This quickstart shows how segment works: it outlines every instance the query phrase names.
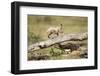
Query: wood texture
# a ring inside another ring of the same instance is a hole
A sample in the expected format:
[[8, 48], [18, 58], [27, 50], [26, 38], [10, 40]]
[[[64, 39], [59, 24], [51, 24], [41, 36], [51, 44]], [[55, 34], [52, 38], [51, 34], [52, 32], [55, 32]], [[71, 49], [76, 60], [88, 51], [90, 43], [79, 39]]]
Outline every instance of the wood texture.
[[[65, 34], [61, 36], [59, 36], [53, 39], [50, 39], [36, 43], [33, 44], [28, 47], [28, 51], [34, 51], [44, 48], [46, 48], [55, 44], [59, 44], [62, 43], [62, 45], [69, 43], [65, 41], [73, 41], [74, 41], [75, 44], [75, 41], [81, 41], [86, 40], [88, 37], [87, 32], [84, 33], [80, 33], [70, 34]], [[74, 42], [72, 42], [70, 42], [72, 43]], [[67, 43], [64, 43], [65, 42]], [[76, 43], [77, 45], [77, 42]], [[81, 45], [81, 42], [80, 43]]]

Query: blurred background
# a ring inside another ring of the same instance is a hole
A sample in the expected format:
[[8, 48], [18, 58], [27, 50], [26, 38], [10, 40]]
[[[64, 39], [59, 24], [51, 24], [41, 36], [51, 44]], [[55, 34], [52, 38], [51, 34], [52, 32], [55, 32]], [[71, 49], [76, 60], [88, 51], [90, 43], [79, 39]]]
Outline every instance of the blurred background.
[[61, 26], [59, 25], [62, 24], [62, 26], [64, 33], [76, 33], [87, 32], [88, 26], [87, 27], [88, 23], [88, 18], [86, 17], [72, 16], [48, 16], [34, 15], [29, 15], [27, 16], [28, 18], [28, 37], [29, 45], [35, 42], [47, 39], [48, 37], [46, 31], [47, 33], [48, 28], [53, 27], [59, 26], [57, 27]]

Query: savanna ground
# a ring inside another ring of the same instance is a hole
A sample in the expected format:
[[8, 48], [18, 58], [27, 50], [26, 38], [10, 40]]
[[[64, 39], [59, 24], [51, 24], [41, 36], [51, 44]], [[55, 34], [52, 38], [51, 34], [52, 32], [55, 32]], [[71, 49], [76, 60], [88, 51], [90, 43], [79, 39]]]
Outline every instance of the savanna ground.
[[[68, 34], [73, 33], [78, 33], [87, 32], [88, 30], [88, 18], [86, 17], [70, 16], [43, 16], [39, 15], [41, 16], [37, 15], [29, 15], [27, 16], [28, 24], [28, 46], [35, 43], [49, 39], [48, 38], [48, 36], [46, 32], [49, 27], [58, 26], [60, 26], [61, 23], [63, 26], [63, 31], [66, 35], [67, 32]], [[28, 52], [28, 60], [53, 60], [68, 59], [77, 59], [86, 58], [88, 57], [87, 54], [88, 56], [87, 52], [88, 50], [87, 49], [83, 50], [80, 50], [80, 48], [82, 49], [87, 48], [87, 40], [81, 41], [86, 44], [82, 45], [79, 49], [72, 51], [74, 52], [69, 53], [69, 54], [63, 51], [63, 49], [59, 48], [57, 44], [54, 45], [47, 48], [41, 49], [34, 52]], [[85, 55], [79, 53], [83, 53], [86, 52]]]

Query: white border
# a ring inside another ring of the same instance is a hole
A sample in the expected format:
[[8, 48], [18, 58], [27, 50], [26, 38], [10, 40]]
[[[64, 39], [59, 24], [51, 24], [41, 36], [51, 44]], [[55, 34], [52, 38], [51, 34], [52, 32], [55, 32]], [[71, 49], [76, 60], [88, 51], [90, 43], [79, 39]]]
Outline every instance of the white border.
[[[25, 7], [20, 7], [20, 70], [38, 69], [51, 68], [69, 67], [73, 67], [86, 66], [93, 66], [94, 64], [94, 11], [90, 10], [84, 10], [68, 9], [52, 8], [35, 7], [27, 7], [23, 6]], [[84, 16], [86, 17], [87, 15], [88, 19], [88, 59], [75, 59], [71, 60], [73, 59], [69, 60], [50, 60], [44, 61], [46, 60], [42, 61], [27, 61], [27, 16], [28, 14], [39, 15], [54, 15], [58, 16], [56, 15], [61, 16]]]

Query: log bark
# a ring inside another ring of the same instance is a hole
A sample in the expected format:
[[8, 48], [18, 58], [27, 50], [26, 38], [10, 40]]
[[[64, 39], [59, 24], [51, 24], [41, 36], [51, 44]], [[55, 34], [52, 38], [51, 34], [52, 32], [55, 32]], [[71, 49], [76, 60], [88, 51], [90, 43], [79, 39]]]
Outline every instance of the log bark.
[[72, 44], [82, 46], [87, 45], [87, 40], [84, 40], [80, 41], [67, 41], [59, 43], [59, 45], [64, 46], [70, 44]]
[[46, 48], [55, 44], [60, 43], [67, 41], [79, 41], [86, 40], [88, 37], [87, 32], [83, 33], [79, 33], [71, 34], [64, 34], [63, 36], [59, 36], [53, 39], [50, 39], [36, 43], [33, 44], [28, 47], [28, 51], [33, 51], [38, 50], [44, 48]]

